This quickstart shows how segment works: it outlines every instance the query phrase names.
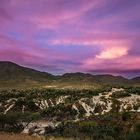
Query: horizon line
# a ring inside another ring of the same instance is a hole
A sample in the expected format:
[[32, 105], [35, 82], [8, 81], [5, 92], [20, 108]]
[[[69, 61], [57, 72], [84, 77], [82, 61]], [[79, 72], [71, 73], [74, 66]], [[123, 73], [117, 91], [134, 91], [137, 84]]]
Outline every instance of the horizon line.
[[117, 74], [119, 75], [110, 74], [112, 73], [107, 73], [95, 74], [88, 72], [79, 72], [81, 71], [73, 72], [68, 72], [61, 74], [54, 74], [50, 72], [46, 71], [42, 71], [35, 68], [29, 67], [25, 65], [20, 64], [13, 61], [1, 60], [0, 59], [0, 64], [1, 62], [5, 63], [9, 63], [13, 64], [26, 68], [34, 70], [40, 72], [42, 72], [50, 74], [54, 76], [62, 76], [66, 74], [77, 74], [75, 73], [79, 74], [77, 73], [81, 74], [85, 74], [89, 75], [87, 74], [94, 76], [103, 76], [107, 75], [117, 77], [121, 77], [129, 80], [134, 79], [140, 77], [140, 75], [129, 78], [120, 74], [121, 75]]

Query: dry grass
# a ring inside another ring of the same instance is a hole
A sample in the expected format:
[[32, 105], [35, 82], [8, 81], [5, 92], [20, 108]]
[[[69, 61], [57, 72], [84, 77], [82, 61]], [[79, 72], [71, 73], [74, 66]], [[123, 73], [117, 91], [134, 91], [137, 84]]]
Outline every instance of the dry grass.
[[0, 140], [45, 140], [45, 138], [38, 137], [34, 136], [30, 136], [22, 134], [14, 134], [4, 133], [0, 133]]
[[23, 134], [18, 134], [4, 133], [0, 133], [0, 140], [76, 140], [72, 138], [59, 138], [61, 137], [57, 138], [51, 137], [52, 138], [47, 138], [36, 136], [30, 136]]

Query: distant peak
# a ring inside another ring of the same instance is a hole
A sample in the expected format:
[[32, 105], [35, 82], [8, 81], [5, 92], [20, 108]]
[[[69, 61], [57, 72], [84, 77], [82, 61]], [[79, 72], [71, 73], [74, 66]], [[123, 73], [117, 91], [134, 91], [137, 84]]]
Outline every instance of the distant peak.
[[10, 61], [0, 61], [0, 64], [11, 65], [19, 65], [15, 63]]
[[73, 73], [66, 73], [61, 76], [87, 76], [92, 74], [90, 74], [80, 72], [77, 72]]

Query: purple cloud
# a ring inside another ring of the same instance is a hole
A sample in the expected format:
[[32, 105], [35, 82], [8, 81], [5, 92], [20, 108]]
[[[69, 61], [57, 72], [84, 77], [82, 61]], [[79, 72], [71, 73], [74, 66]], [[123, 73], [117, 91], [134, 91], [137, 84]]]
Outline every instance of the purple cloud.
[[131, 1], [133, 0], [113, 0], [115, 1], [110, 0], [106, 1], [102, 0], [76, 0], [72, 1], [66, 0], [57, 0], [53, 1], [47, 0], [42, 0], [38, 1], [32, 0], [24, 1], [26, 0], [0, 0], [0, 7], [0, 60], [7, 60], [16, 62], [20, 64], [41, 70], [59, 74], [59, 73], [80, 71], [81, 72], [93, 72], [93, 71], [101, 73], [121, 74], [125, 76], [132, 76], [138, 75], [140, 68], [140, 18], [139, 14], [140, 4], [139, 0]]

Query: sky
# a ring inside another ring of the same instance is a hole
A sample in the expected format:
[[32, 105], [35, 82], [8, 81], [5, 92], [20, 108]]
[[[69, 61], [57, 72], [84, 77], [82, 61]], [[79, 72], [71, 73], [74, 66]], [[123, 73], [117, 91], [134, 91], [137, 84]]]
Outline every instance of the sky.
[[140, 75], [140, 0], [0, 0], [0, 61], [11, 61], [21, 65], [43, 71], [49, 72], [53, 74], [60, 74], [74, 72], [81, 72], [95, 74], [106, 74], [121, 75], [127, 77], [134, 77]]

